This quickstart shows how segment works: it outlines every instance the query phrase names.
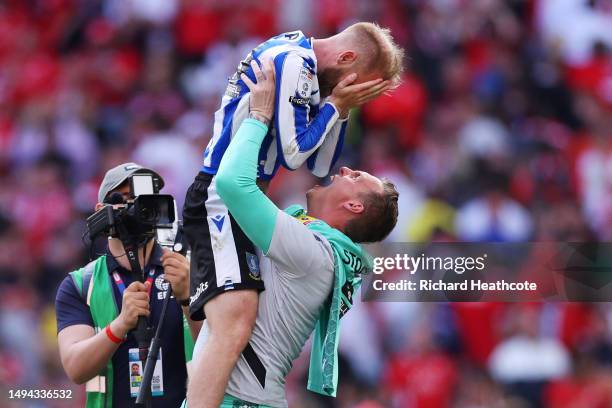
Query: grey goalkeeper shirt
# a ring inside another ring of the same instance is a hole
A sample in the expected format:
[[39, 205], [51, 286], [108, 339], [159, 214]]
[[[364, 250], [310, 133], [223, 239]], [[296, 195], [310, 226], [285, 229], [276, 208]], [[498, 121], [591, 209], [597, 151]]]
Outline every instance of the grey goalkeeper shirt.
[[[226, 393], [249, 402], [277, 407], [287, 407], [285, 392], [285, 379], [308, 338], [314, 330], [317, 319], [333, 288], [334, 268], [334, 257], [332, 248], [325, 238], [311, 231], [299, 221], [280, 210], [277, 217], [270, 247], [267, 256], [259, 255], [261, 276], [265, 283], [265, 289], [260, 295], [256, 323], [249, 343], [254, 353], [263, 366], [264, 371], [252, 363], [252, 354], [247, 352], [242, 354], [230, 377]], [[210, 335], [208, 326], [205, 321], [195, 346], [194, 361]]]

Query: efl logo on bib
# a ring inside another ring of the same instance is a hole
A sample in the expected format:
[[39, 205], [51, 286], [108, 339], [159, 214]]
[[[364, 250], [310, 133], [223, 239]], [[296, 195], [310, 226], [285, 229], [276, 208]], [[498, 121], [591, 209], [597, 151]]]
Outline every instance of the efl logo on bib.
[[169, 284], [165, 279], [164, 274], [160, 275], [155, 279], [155, 285], [158, 291], [167, 291], [169, 286]]
[[169, 286], [169, 282], [166, 281], [164, 276], [163, 274], [158, 276], [155, 280], [154, 284], [157, 289], [157, 300], [161, 300], [165, 299]]

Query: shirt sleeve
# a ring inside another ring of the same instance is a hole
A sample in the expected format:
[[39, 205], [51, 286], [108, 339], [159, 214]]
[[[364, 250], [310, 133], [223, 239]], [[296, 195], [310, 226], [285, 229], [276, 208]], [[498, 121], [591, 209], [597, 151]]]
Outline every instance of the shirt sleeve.
[[221, 161], [216, 178], [216, 185], [217, 191], [232, 215], [249, 239], [267, 254], [270, 245], [277, 215], [280, 211], [256, 184], [258, 152], [268, 129], [263, 123], [253, 119], [244, 119], [236, 135], [232, 140]]
[[323, 270], [333, 270], [334, 264], [333, 252], [328, 241], [324, 238], [317, 235], [311, 231], [303, 224], [289, 215], [283, 212], [278, 212], [272, 239], [267, 256], [280, 266], [281, 269], [294, 276], [302, 276]]
[[83, 324], [94, 327], [89, 307], [81, 297], [71, 277], [67, 276], [60, 285], [57, 292], [55, 303], [57, 326], [58, 333], [66, 327], [79, 324]]
[[276, 98], [275, 123], [277, 142], [279, 149], [279, 156], [286, 167], [293, 170], [301, 166], [306, 160], [323, 142], [325, 138], [339, 118], [339, 114], [334, 105], [328, 102], [324, 104], [314, 118], [309, 121], [311, 91], [313, 87], [314, 73], [311, 68], [302, 57], [294, 53], [284, 53], [276, 56], [274, 60], [276, 73]]
[[336, 163], [342, 151], [348, 118], [336, 121], [323, 142], [313, 155], [308, 158], [307, 165], [312, 174], [318, 177], [325, 177], [329, 174]]

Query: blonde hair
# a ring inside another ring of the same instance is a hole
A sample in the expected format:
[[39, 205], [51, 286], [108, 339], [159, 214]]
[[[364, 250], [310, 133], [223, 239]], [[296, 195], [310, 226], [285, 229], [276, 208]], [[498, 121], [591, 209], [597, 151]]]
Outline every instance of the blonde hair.
[[360, 60], [367, 72], [371, 72], [376, 70], [382, 73], [383, 79], [391, 81], [391, 87], [396, 88], [401, 82], [401, 75], [403, 71], [404, 50], [395, 42], [389, 29], [380, 27], [377, 23], [360, 22], [347, 27], [340, 35], [348, 34], [352, 40], [353, 45], [366, 57]]

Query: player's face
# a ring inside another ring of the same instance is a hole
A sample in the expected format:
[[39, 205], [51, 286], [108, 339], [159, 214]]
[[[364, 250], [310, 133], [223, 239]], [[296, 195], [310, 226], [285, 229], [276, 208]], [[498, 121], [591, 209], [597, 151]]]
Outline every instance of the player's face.
[[307, 198], [310, 200], [323, 200], [334, 207], [341, 206], [346, 202], [350, 200], [360, 200], [365, 195], [372, 192], [383, 193], [383, 185], [381, 180], [365, 171], [353, 170], [347, 167], [342, 167], [337, 175], [331, 176], [331, 182], [327, 187], [317, 186], [307, 192]]

